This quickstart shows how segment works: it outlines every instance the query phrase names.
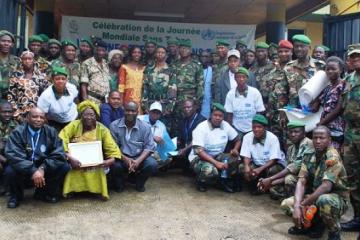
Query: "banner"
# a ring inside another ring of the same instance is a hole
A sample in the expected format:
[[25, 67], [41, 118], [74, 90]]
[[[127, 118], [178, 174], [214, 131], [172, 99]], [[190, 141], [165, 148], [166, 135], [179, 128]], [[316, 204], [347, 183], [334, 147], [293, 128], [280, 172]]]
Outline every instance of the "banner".
[[198, 53], [205, 49], [214, 49], [216, 41], [220, 39], [224, 39], [230, 41], [231, 47], [235, 47], [236, 40], [241, 40], [247, 43], [249, 48], [253, 49], [255, 36], [256, 25], [231, 25], [209, 24], [178, 23], [172, 22], [139, 21], [131, 20], [110, 19], [67, 16], [62, 16], [61, 35], [61, 39], [71, 39], [77, 41], [84, 36], [89, 36], [93, 35], [101, 38], [109, 44], [109, 49], [113, 49], [122, 44], [135, 45], [142, 45], [149, 39], [155, 40], [161, 45], [166, 46], [168, 38], [177, 39], [190, 39], [192, 42], [193, 52]]

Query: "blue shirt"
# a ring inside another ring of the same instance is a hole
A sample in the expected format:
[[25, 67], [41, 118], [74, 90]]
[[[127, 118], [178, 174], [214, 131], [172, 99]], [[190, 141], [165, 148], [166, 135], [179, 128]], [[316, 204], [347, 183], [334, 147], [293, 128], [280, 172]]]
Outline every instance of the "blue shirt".
[[116, 109], [112, 108], [110, 104], [108, 103], [102, 103], [100, 107], [100, 122], [106, 126], [108, 129], [112, 122], [121, 118], [124, 116], [124, 112], [122, 108], [121, 107]]
[[201, 108], [201, 113], [205, 118], [209, 118], [210, 117], [210, 113], [211, 95], [211, 91], [212, 73], [212, 69], [209, 65], [205, 70], [204, 68], [204, 93], [203, 100]]

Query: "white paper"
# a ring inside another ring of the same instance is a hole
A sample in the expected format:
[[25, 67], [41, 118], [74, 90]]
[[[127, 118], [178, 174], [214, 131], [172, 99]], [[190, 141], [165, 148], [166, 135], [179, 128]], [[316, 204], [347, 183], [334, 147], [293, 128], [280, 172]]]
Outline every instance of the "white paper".
[[178, 151], [172, 151], [167, 153], [169, 154], [167, 155], [173, 156], [177, 156], [178, 155]]
[[316, 72], [312, 78], [305, 84], [300, 88], [298, 93], [301, 106], [309, 107], [309, 104], [320, 95], [321, 91], [328, 85], [329, 85], [329, 81], [326, 75], [325, 71], [320, 70]]
[[68, 144], [69, 152], [72, 156], [81, 162], [81, 167], [95, 166], [103, 163], [103, 159], [102, 146], [101, 141], [92, 141], [92, 142], [70, 143]]
[[177, 148], [177, 139], [179, 138], [175, 137], [171, 139], [173, 140], [172, 141], [175, 147], [176, 150]]
[[285, 109], [279, 109], [280, 111], [284, 111], [289, 121], [299, 120], [305, 123], [305, 131], [308, 132], [312, 131], [316, 126], [316, 124], [320, 122], [321, 115], [323, 111], [323, 108], [320, 108], [318, 112], [314, 113], [310, 113], [306, 114], [300, 109], [293, 109], [289, 110]]

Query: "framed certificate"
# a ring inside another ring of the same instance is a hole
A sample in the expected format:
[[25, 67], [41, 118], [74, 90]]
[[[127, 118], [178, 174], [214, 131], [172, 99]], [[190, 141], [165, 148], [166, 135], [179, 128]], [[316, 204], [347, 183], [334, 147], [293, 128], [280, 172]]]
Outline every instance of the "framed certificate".
[[103, 158], [102, 146], [101, 141], [92, 141], [92, 142], [70, 143], [68, 144], [69, 152], [72, 156], [81, 162], [81, 167], [97, 166], [98, 165], [102, 164], [104, 159]]

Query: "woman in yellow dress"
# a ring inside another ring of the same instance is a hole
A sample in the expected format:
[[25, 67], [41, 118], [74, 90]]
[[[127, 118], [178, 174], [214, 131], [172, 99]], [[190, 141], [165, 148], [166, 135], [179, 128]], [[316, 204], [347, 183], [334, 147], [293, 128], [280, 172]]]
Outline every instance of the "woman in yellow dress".
[[[66, 197], [69, 193], [76, 192], [88, 192], [97, 194], [101, 194], [102, 198], [105, 200], [109, 199], [105, 170], [109, 168], [115, 161], [121, 159], [121, 154], [117, 145], [113, 139], [109, 130], [103, 125], [96, 120], [99, 118], [100, 112], [98, 105], [90, 100], [86, 100], [78, 105], [78, 111], [81, 117], [79, 120], [71, 121], [59, 134], [59, 136], [63, 141], [64, 148], [68, 158], [68, 160], [72, 168], [68, 173], [65, 178], [63, 191], [63, 195]], [[89, 142], [91, 141], [101, 141], [104, 157], [104, 161], [102, 165], [94, 167], [85, 168], [81, 168], [81, 163], [73, 156], [69, 152], [68, 143], [85, 142]]]
[[134, 45], [129, 51], [130, 60], [127, 64], [123, 64], [120, 68], [119, 73], [119, 92], [121, 93], [121, 97], [124, 104], [131, 101], [135, 101], [140, 107], [140, 105], [142, 94], [143, 78], [143, 74], [145, 67], [141, 63], [141, 59], [142, 53], [140, 47]]

